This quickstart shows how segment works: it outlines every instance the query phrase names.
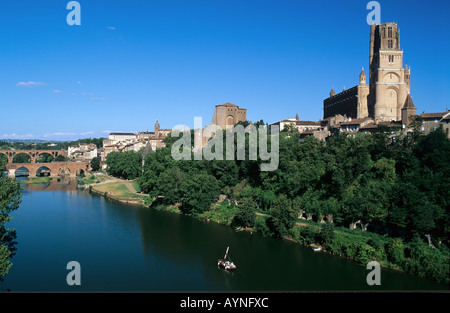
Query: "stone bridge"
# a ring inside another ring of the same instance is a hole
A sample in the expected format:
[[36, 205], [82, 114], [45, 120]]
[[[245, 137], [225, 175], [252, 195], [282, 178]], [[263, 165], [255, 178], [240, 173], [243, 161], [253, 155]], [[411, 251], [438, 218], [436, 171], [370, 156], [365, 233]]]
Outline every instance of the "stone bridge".
[[23, 168], [29, 170], [29, 178], [36, 177], [39, 169], [50, 171], [50, 176], [54, 177], [60, 175], [72, 177], [76, 177], [90, 169], [90, 163], [86, 162], [53, 162], [51, 163], [14, 163], [5, 165], [9, 177], [14, 178], [16, 174], [16, 170]]
[[[49, 154], [55, 158], [59, 156], [67, 157], [68, 155], [67, 150], [0, 150], [0, 154], [6, 155], [8, 163], [5, 166], [8, 172], [8, 176], [14, 178], [16, 174], [16, 170], [23, 168], [29, 171], [29, 177], [36, 177], [39, 169], [49, 171], [51, 176], [65, 175], [66, 176], [75, 177], [82, 173], [90, 169], [90, 163], [86, 162], [62, 162], [40, 163], [36, 163], [40, 155], [45, 154]], [[30, 156], [31, 163], [13, 163], [15, 155], [16, 156], [20, 154], [25, 154]]]
[[23, 154], [29, 155], [31, 159], [31, 163], [36, 163], [36, 161], [41, 154], [47, 154], [51, 155], [55, 158], [60, 155], [67, 157], [69, 153], [65, 150], [0, 150], [0, 154], [5, 154], [8, 160], [8, 163], [13, 163], [13, 160], [16, 155]]

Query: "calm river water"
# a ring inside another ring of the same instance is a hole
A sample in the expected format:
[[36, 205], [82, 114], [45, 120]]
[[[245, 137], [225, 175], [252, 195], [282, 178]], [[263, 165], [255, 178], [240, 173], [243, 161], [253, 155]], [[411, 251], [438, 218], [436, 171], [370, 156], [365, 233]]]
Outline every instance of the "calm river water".
[[[13, 265], [4, 281], [0, 283], [0, 290], [23, 291], [242, 291], [395, 290], [447, 290], [447, 286], [399, 272], [381, 269], [381, 286], [367, 286], [366, 279], [369, 270], [346, 259], [315, 252], [311, 249], [287, 241], [277, 240], [243, 232], [235, 232], [226, 226], [199, 221], [186, 216], [118, 203], [67, 186], [62, 188], [50, 188], [43, 192], [40, 188], [25, 189], [22, 203], [19, 209], [13, 213], [14, 218], [9, 226], [17, 229], [17, 254], [12, 258]], [[70, 271], [65, 268], [70, 261], [77, 261], [81, 266], [81, 286], [69, 286], [65, 280]], [[224, 254], [226, 246], [230, 246], [230, 256], [237, 266], [237, 271], [230, 273], [218, 268], [216, 260]]]

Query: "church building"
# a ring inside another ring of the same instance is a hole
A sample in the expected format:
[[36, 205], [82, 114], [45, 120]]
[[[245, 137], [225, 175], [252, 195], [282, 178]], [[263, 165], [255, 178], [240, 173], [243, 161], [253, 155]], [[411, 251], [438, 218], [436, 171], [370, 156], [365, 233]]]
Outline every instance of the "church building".
[[403, 51], [400, 46], [400, 31], [396, 23], [384, 23], [377, 25], [373, 23], [370, 27], [369, 85], [366, 82], [366, 74], [363, 68], [359, 76], [359, 84], [347, 90], [344, 90], [337, 95], [333, 88], [330, 93], [330, 97], [323, 101], [324, 119], [340, 114], [352, 118], [371, 118], [380, 122], [402, 121], [402, 111], [405, 119], [405, 110], [401, 110], [407, 108], [409, 113], [415, 113], [415, 109], [410, 94], [410, 69], [407, 65], [403, 66]]

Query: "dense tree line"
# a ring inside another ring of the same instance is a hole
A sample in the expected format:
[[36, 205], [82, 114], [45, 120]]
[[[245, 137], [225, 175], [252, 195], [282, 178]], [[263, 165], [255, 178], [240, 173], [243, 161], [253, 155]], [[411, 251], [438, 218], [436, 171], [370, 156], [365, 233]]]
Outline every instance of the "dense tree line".
[[[11, 260], [15, 253], [16, 249], [16, 233], [15, 229], [8, 228], [7, 223], [12, 220], [11, 213], [18, 208], [21, 202], [22, 193], [20, 184], [16, 181], [0, 174], [0, 282], [3, 276], [7, 274], [12, 265]], [[0, 172], [4, 171], [5, 160], [0, 160]]]
[[80, 144], [88, 144], [93, 143], [99, 148], [103, 148], [103, 140], [107, 138], [99, 137], [101, 138], [88, 138], [80, 139], [73, 141], [54, 141], [50, 142], [42, 141], [38, 141], [34, 142], [33, 140], [15, 141], [10, 141], [0, 140], [0, 149], [3, 150], [15, 149], [16, 150], [67, 150], [69, 146], [76, 146]]
[[[294, 129], [287, 128], [279, 134], [279, 167], [276, 171], [264, 172], [260, 170], [261, 160], [222, 160], [175, 161], [171, 155], [171, 147], [178, 138], [167, 138], [167, 146], [143, 157], [137, 152], [118, 154], [106, 161], [111, 174], [130, 179], [137, 178], [143, 192], [151, 194], [157, 203], [168, 205], [177, 205], [183, 213], [197, 215], [213, 210], [220, 194], [224, 194], [237, 209], [232, 222], [233, 227], [253, 227], [265, 234], [277, 237], [292, 236], [295, 224], [302, 218], [316, 222], [324, 226], [320, 232], [314, 233], [307, 227], [293, 236], [300, 236], [303, 241], [321, 243], [338, 253], [354, 257], [361, 261], [371, 258], [387, 260], [412, 273], [421, 273], [434, 270], [419, 267], [437, 260], [447, 266], [447, 270], [440, 268], [427, 276], [448, 276], [448, 268], [450, 176], [450, 143], [441, 127], [426, 136], [419, 136], [417, 132], [406, 135], [392, 135], [390, 130], [380, 127], [378, 132], [369, 135], [359, 134], [354, 137], [341, 135], [324, 142], [310, 136], [301, 141], [299, 133]], [[353, 247], [334, 235], [334, 227], [346, 227], [350, 232], [356, 228], [396, 239], [388, 243], [382, 243], [372, 238]], [[133, 163], [127, 171], [124, 163], [117, 161], [123, 157]], [[256, 218], [257, 211], [265, 214], [267, 218]], [[436, 249], [431, 253], [424, 253], [429, 249]]]
[[133, 151], [127, 151], [125, 152], [112, 152], [107, 155], [106, 162], [108, 165], [108, 173], [113, 176], [125, 179], [134, 179], [138, 177], [142, 174], [142, 155]]

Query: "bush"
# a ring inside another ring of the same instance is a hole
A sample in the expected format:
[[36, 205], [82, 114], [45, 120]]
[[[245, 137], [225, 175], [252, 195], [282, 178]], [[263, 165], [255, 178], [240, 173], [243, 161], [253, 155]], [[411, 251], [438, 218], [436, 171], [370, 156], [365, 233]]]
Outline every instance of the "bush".
[[323, 224], [320, 232], [318, 240], [320, 244], [321, 244], [327, 248], [331, 245], [335, 236], [334, 228], [335, 230], [334, 224], [327, 221], [325, 224]]
[[357, 245], [355, 257], [355, 261], [362, 264], [366, 264], [377, 259], [375, 257], [376, 252], [374, 248], [366, 243], [362, 243]]
[[306, 245], [310, 245], [318, 242], [318, 237], [319, 233], [315, 230], [315, 227], [311, 226], [306, 226], [300, 229], [300, 233], [301, 241]]
[[270, 229], [267, 224], [267, 217], [258, 215], [255, 220], [254, 230], [260, 233], [264, 236], [273, 236], [273, 232]]
[[238, 210], [237, 207], [229, 205], [226, 201], [223, 201], [217, 208], [207, 211], [199, 215], [199, 218], [206, 220], [209, 220], [222, 224], [230, 225], [232, 222], [237, 210]]
[[374, 249], [374, 253], [373, 256], [375, 261], [381, 262], [386, 260], [386, 254], [385, 247], [381, 239], [370, 238], [367, 243], [370, 246]]
[[405, 257], [404, 250], [405, 248], [403, 242], [400, 238], [394, 238], [390, 243], [386, 245], [386, 248], [387, 260], [392, 263], [400, 266], [404, 261]]
[[407, 257], [402, 264], [403, 270], [411, 274], [428, 278], [440, 282], [449, 283], [450, 279], [449, 280], [450, 275], [449, 262], [448, 257], [439, 250], [435, 248], [430, 248], [426, 243], [421, 241], [417, 238], [414, 238], [411, 242], [406, 245], [405, 254]]
[[232, 223], [233, 227], [253, 227], [255, 223], [257, 206], [253, 199], [248, 197], [245, 197], [240, 201], [238, 205], [238, 209], [233, 219]]

